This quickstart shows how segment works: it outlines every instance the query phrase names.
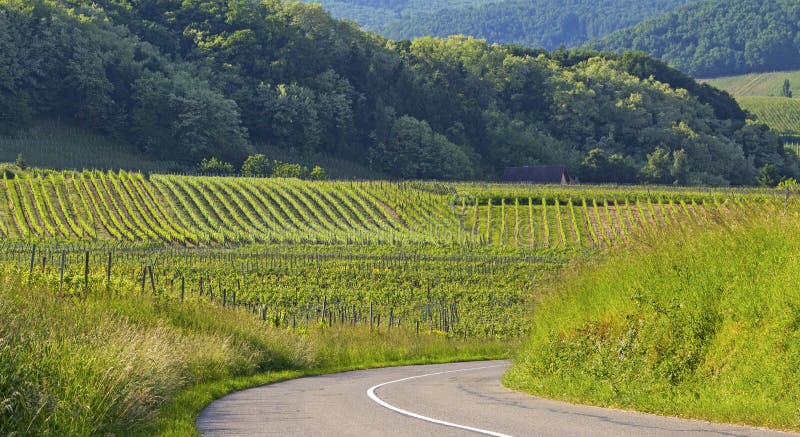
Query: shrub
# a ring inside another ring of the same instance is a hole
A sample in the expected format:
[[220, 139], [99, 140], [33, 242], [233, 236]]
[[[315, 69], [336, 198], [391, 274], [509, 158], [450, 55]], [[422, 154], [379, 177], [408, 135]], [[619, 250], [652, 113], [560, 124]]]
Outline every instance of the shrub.
[[326, 172], [323, 168], [319, 166], [316, 166], [311, 170], [310, 175], [310, 179], [315, 180], [324, 180], [328, 179], [328, 176]]
[[241, 171], [242, 175], [248, 177], [268, 177], [272, 173], [273, 167], [273, 163], [263, 154], [256, 154], [248, 157], [242, 166]]
[[309, 173], [308, 168], [299, 164], [283, 163], [279, 161], [275, 161], [273, 170], [272, 175], [274, 177], [295, 178], [304, 179], [308, 177]]
[[16, 166], [23, 170], [27, 169], [27, 165], [25, 161], [22, 153], [19, 153], [14, 163]]
[[199, 172], [203, 174], [210, 175], [229, 175], [234, 173], [234, 166], [230, 163], [219, 160], [215, 157], [211, 157], [210, 159], [207, 158], [202, 160], [198, 167]]

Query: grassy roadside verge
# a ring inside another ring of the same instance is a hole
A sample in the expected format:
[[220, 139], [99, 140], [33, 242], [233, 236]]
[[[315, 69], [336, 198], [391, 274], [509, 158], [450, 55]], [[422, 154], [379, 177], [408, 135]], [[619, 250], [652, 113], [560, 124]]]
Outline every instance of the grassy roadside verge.
[[512, 388], [554, 399], [716, 421], [796, 430], [800, 427], [800, 295], [797, 279], [800, 275], [800, 228], [796, 216], [777, 212], [705, 228], [676, 229], [653, 237], [643, 243], [617, 250], [602, 261], [576, 266], [537, 304], [531, 334], [503, 383]]
[[419, 333], [399, 328], [376, 330], [316, 326], [298, 331], [268, 325], [245, 312], [228, 310], [201, 302], [180, 303], [174, 299], [139, 294], [136, 290], [115, 290], [113, 294], [78, 297], [59, 297], [48, 284], [32, 283], [0, 266], [0, 435], [185, 435], [194, 433], [194, 420], [203, 407], [212, 400], [234, 390], [303, 375], [389, 365], [507, 357], [517, 343], [506, 340], [452, 339], [438, 333]]

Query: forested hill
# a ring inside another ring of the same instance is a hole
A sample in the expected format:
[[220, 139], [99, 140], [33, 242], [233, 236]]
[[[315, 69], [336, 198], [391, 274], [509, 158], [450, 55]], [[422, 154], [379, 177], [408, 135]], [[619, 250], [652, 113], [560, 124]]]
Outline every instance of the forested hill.
[[599, 55], [593, 52], [559, 51], [548, 54], [519, 47], [499, 46], [465, 37], [394, 42], [360, 31], [354, 24], [334, 20], [318, 5], [278, 2], [171, 0], [157, 2], [95, 1], [0, 0], [0, 128], [6, 132], [21, 129], [37, 117], [67, 116], [110, 137], [133, 144], [151, 158], [193, 163], [212, 156], [237, 163], [263, 146], [291, 148], [307, 154], [322, 153], [359, 162], [398, 178], [494, 179], [506, 166], [545, 163], [564, 163], [583, 181], [649, 182], [702, 184], [755, 184], [762, 168], [772, 179], [797, 175], [797, 164], [765, 126], [745, 123], [745, 115], [729, 95], [703, 85], [645, 55]]
[[800, 69], [800, 3], [796, 0], [709, 0], [688, 5], [665, 15], [641, 23], [589, 44], [591, 48], [616, 51], [637, 50], [649, 53], [690, 74], [701, 77], [712, 77], [745, 73]]
[[531, 47], [557, 48], [562, 46], [573, 47], [671, 10], [692, 0], [464, 0], [450, 1], [434, 0], [425, 2], [414, 0], [388, 0], [379, 2], [360, 0], [318, 0], [337, 17], [353, 19], [365, 28], [382, 34], [394, 39], [408, 39], [424, 36], [435, 36], [444, 37], [456, 34], [463, 34], [486, 39], [491, 42], [519, 44]]

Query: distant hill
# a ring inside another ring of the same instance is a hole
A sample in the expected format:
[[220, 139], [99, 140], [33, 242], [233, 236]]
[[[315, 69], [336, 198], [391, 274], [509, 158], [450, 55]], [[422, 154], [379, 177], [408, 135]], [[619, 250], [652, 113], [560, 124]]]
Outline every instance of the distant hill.
[[673, 66], [694, 76], [711, 77], [744, 73], [800, 69], [800, 3], [796, 0], [709, 0], [687, 5], [671, 12], [619, 31], [587, 45], [592, 49], [617, 51], [639, 50], [661, 59]]
[[425, 2], [417, 0], [314, 0], [319, 2], [336, 17], [353, 19], [366, 29], [375, 31], [393, 39], [409, 39], [422, 36], [445, 36], [460, 34], [486, 39], [490, 42], [516, 44], [537, 48], [555, 49], [561, 46], [572, 47], [673, 9], [691, 0], [531, 0], [460, 0], [452, 1], [434, 0]]

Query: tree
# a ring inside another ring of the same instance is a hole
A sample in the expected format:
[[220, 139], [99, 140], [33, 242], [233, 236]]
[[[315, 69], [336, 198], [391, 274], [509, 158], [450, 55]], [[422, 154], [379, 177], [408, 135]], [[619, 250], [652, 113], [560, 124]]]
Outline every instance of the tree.
[[392, 127], [390, 137], [385, 142], [381, 142], [370, 151], [370, 160], [375, 167], [392, 175], [405, 178], [424, 179], [440, 178], [445, 179], [460, 179], [468, 177], [472, 174], [472, 166], [465, 152], [442, 135], [434, 132], [427, 122], [418, 120], [409, 116], [404, 116], [397, 119]]
[[777, 185], [779, 177], [777, 167], [771, 164], [766, 164], [759, 170], [760, 174], [758, 178], [757, 177], [758, 182], [761, 186], [768, 187], [773, 187]]
[[326, 172], [323, 168], [319, 166], [315, 166], [311, 171], [309, 177], [313, 180], [324, 180], [328, 179], [328, 176]]
[[24, 170], [27, 168], [27, 164], [25, 160], [24, 159], [23, 154], [20, 152], [17, 157], [15, 161], [15, 165], [21, 169]]
[[673, 163], [671, 173], [674, 180], [674, 184], [679, 185], [684, 185], [687, 183], [689, 175], [689, 163], [687, 155], [684, 149], [681, 149], [673, 153]]
[[241, 170], [242, 175], [248, 177], [266, 177], [270, 176], [273, 170], [273, 163], [263, 154], [256, 154], [248, 157], [243, 164]]
[[647, 181], [653, 183], [668, 183], [671, 175], [671, 169], [674, 163], [669, 151], [659, 146], [653, 153], [647, 155], [647, 163], [641, 170], [643, 178]]
[[793, 93], [791, 89], [791, 86], [790, 81], [787, 77], [784, 82], [782, 87], [781, 94], [784, 97], [791, 98], [793, 97]]

